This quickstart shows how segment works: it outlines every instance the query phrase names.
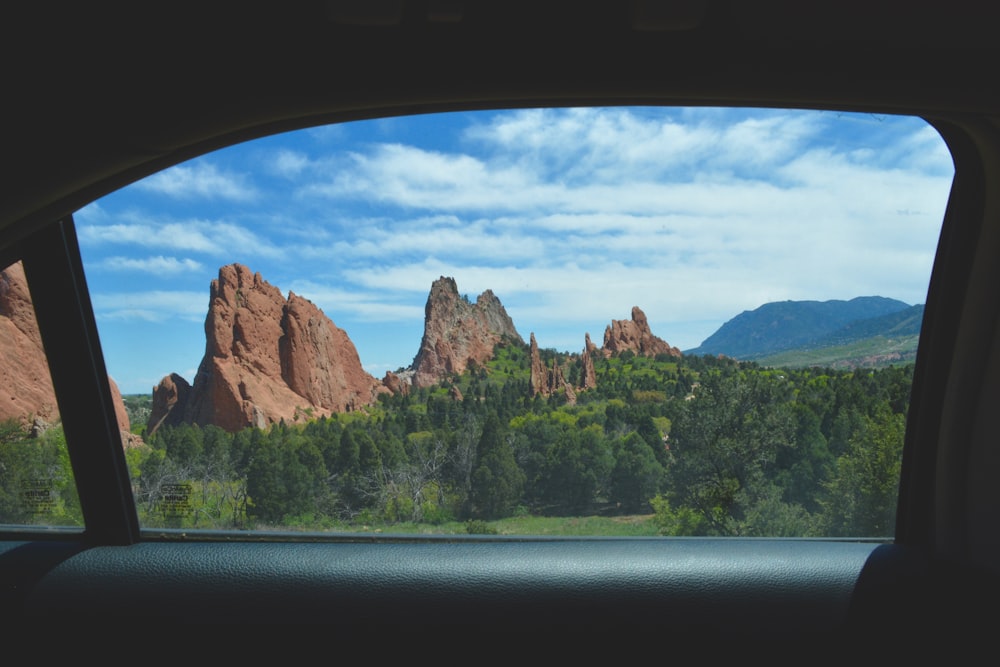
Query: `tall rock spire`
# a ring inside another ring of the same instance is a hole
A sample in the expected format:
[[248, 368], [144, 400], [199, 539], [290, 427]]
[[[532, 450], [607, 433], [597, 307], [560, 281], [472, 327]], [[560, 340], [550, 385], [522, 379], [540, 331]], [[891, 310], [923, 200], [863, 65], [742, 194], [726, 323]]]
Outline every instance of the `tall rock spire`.
[[413, 371], [413, 384], [418, 387], [432, 386], [452, 374], [459, 374], [465, 371], [471, 363], [482, 364], [492, 358], [495, 346], [504, 339], [523, 344], [523, 340], [500, 301], [490, 289], [481, 293], [474, 304], [459, 294], [455, 279], [443, 276], [433, 282], [425, 307], [424, 332], [420, 347], [411, 367]]

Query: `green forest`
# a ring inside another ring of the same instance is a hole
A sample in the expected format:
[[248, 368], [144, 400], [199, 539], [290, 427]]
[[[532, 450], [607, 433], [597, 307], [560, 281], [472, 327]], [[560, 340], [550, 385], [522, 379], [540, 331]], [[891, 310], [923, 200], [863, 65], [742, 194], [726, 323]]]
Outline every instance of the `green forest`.
[[[377, 531], [388, 533], [614, 532], [615, 524], [638, 534], [683, 536], [886, 537], [892, 534], [913, 364], [851, 371], [827, 368], [779, 369], [710, 356], [643, 357], [627, 352], [609, 359], [594, 353], [597, 388], [576, 392], [575, 403], [564, 394], [531, 395], [529, 347], [511, 342], [498, 346], [493, 359], [437, 386], [384, 397], [372, 408], [309, 421], [230, 433], [212, 425], [165, 427], [145, 439], [147, 446], [125, 450], [143, 527], [226, 530]], [[80, 523], [64, 442], [57, 427], [33, 439], [9, 423], [0, 432], [0, 522]], [[558, 365], [573, 385], [580, 370], [578, 357], [541, 349], [546, 366]]]

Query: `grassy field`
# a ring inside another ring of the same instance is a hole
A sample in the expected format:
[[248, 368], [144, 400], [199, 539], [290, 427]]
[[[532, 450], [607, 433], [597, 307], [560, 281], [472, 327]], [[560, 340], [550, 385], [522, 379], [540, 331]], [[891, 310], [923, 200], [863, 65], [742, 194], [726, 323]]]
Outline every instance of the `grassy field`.
[[631, 515], [611, 517], [594, 516], [576, 517], [535, 517], [531, 516], [513, 517], [494, 521], [450, 522], [438, 525], [403, 523], [388, 525], [376, 525], [327, 526], [324, 530], [332, 532], [395, 535], [467, 535], [471, 534], [513, 536], [567, 536], [638, 537], [658, 536], [658, 532], [652, 515]]
[[906, 363], [912, 363], [915, 359], [919, 336], [913, 335], [890, 339], [881, 337], [868, 339], [848, 345], [810, 350], [798, 349], [761, 358], [754, 360], [762, 366], [777, 368], [825, 367], [842, 368], [873, 368]]

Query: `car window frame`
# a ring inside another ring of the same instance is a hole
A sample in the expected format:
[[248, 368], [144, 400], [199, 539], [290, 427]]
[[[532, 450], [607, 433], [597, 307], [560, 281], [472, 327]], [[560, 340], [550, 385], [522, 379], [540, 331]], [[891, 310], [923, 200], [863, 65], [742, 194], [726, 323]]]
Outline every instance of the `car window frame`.
[[[143, 529], [139, 524], [111, 396], [81, 260], [72, 213], [19, 239], [16, 254], [24, 263], [47, 353], [54, 369], [53, 377], [85, 520], [84, 536], [92, 544], [133, 544], [153, 535], [162, 540], [172, 535], [170, 530]], [[920, 449], [937, 451], [937, 442], [930, 442], [935, 411], [916, 406], [917, 395], [925, 405], [942, 399], [943, 384], [926, 379], [946, 375], [947, 370], [935, 365], [927, 369], [929, 353], [918, 351], [913, 385], [920, 384], [908, 417], [895, 542], [926, 544], [932, 537], [929, 518], [934, 480], [924, 459], [933, 455]], [[955, 161], [955, 175], [942, 230], [942, 239], [932, 273], [924, 326], [939, 322], [933, 336], [921, 336], [920, 349], [940, 346], [942, 340], [954, 340], [955, 333], [941, 329], [941, 316], [933, 316], [932, 292], [956, 278], [951, 275], [969, 265], [966, 260], [943, 255], [942, 248], [968, 252], [971, 240], [947, 241], [943, 235], [955, 226], [967, 234], [974, 234], [969, 225], [958, 222], [951, 201], [966, 202], [968, 183], [975, 183], [977, 175], [966, 162], [973, 162], [979, 148], [973, 146], [962, 152], [962, 139], [968, 140], [968, 129], [937, 118], [922, 117], [941, 133]], [[248, 137], [243, 133], [206, 143], [190, 153], [199, 155]], [[256, 129], [260, 137], [275, 133], [279, 128], [268, 126]], [[327, 115], [294, 129], [330, 121]], [[199, 539], [216, 539], [211, 531], [199, 532]], [[168, 164], [177, 163], [192, 156], [177, 154]], [[167, 163], [158, 160], [154, 170], [164, 169]], [[297, 539], [291, 535], [280, 535], [273, 539]], [[107, 184], [110, 190], [121, 186], [121, 182]], [[938, 394], [927, 389], [938, 386]]]

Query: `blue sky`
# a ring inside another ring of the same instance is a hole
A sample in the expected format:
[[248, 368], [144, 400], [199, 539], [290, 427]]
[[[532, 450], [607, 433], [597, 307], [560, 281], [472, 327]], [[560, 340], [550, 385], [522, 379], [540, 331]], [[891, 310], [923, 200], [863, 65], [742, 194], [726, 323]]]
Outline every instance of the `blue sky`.
[[173, 167], [90, 204], [74, 215], [108, 371], [124, 393], [147, 393], [171, 371], [191, 381], [205, 350], [204, 324], [211, 281], [223, 265], [240, 262], [283, 291], [307, 297], [351, 337], [367, 370], [377, 377], [411, 363], [420, 345], [425, 301], [433, 280], [449, 275], [470, 299], [492, 288], [526, 341], [533, 332], [541, 347], [582, 351], [586, 332], [598, 346], [611, 319], [629, 319], [633, 305], [645, 311], [653, 333], [682, 350], [696, 347], [732, 317], [771, 301], [847, 299], [875, 295], [923, 304], [953, 169], [941, 137], [921, 119], [837, 112], [682, 108], [597, 108], [455, 113], [375, 120], [308, 129], [248, 142]]

